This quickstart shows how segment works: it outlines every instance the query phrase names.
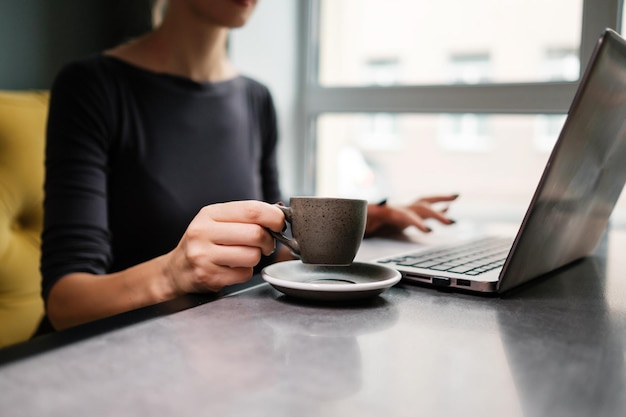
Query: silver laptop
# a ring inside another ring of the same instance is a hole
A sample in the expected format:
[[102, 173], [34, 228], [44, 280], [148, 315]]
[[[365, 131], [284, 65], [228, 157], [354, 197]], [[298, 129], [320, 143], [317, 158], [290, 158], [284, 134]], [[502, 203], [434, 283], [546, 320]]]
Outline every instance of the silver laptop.
[[376, 260], [401, 272], [405, 280], [469, 291], [502, 293], [590, 254], [595, 248], [603, 235], [614, 207], [626, 182], [626, 41], [611, 29], [606, 29], [598, 41], [570, 108], [567, 118], [516, 236], [510, 238], [487, 237], [444, 247], [435, 247], [414, 253], [407, 253]]

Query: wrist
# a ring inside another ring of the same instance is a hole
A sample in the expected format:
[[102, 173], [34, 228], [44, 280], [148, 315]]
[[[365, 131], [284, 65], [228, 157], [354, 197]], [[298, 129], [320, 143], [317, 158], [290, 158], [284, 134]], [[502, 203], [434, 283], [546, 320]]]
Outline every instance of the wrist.
[[386, 203], [386, 199], [381, 202], [368, 205], [366, 225], [364, 238], [365, 237], [373, 236], [383, 223], [383, 219], [385, 218], [385, 214], [388, 210]]
[[155, 275], [159, 277], [155, 282], [153, 289], [153, 293], [155, 294], [156, 298], [162, 301], [175, 298], [186, 293], [181, 289], [176, 280], [176, 275], [174, 271], [172, 256], [171, 252], [154, 259], [158, 267], [158, 271]]

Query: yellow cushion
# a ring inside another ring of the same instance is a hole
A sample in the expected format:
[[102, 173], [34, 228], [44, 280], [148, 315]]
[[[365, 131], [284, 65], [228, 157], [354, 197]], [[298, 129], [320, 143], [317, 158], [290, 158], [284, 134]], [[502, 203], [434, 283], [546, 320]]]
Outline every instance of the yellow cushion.
[[43, 304], [40, 293], [41, 283], [39, 268], [40, 254], [40, 237], [43, 213], [44, 141], [48, 106], [48, 93], [44, 91], [0, 91], [0, 347], [24, 341], [32, 336], [43, 314]]

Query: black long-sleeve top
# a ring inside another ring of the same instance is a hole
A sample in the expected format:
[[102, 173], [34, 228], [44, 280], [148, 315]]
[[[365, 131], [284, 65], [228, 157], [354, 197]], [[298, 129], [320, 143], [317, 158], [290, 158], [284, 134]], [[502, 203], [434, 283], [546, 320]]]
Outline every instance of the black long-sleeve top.
[[42, 292], [45, 300], [51, 288], [62, 276], [73, 272], [108, 273], [118, 271], [168, 252], [176, 246], [189, 223], [202, 207], [212, 203], [251, 199], [273, 202], [280, 200], [276, 158], [277, 148], [277, 122], [271, 95], [265, 86], [243, 75], [225, 82], [198, 83], [182, 77], [151, 72], [102, 54], [97, 54], [69, 64], [57, 76], [52, 88], [47, 132], [45, 194], [41, 268], [43, 279]]

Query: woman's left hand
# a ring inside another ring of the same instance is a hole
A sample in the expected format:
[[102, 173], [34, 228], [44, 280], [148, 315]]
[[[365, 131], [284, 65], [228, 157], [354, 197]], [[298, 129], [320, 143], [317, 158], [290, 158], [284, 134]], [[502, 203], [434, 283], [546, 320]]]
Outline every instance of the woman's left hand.
[[432, 231], [425, 223], [425, 219], [434, 219], [444, 224], [449, 225], [455, 222], [446, 216], [449, 205], [447, 204], [440, 208], [434, 207], [440, 203], [448, 203], [458, 199], [458, 194], [453, 195], [445, 195], [425, 197], [419, 199], [407, 206], [395, 206], [384, 203], [382, 204], [372, 204], [368, 205], [368, 213], [365, 233], [366, 237], [376, 235], [389, 234], [401, 232], [406, 228], [413, 225], [422, 231], [427, 233]]

